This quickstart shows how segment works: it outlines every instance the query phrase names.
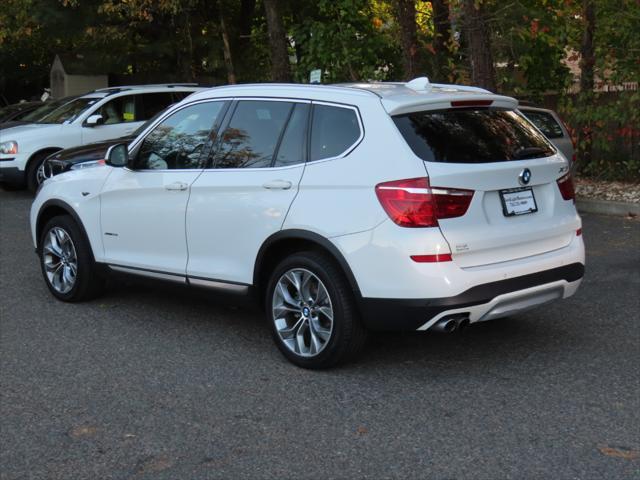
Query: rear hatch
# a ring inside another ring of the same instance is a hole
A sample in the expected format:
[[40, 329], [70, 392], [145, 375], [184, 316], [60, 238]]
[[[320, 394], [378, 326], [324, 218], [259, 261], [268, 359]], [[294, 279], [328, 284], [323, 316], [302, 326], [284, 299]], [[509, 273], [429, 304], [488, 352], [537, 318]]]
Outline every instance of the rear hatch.
[[[394, 122], [415, 154], [424, 161], [431, 188], [473, 190], [473, 197], [465, 214], [454, 218], [445, 218], [438, 221], [442, 233], [449, 244], [455, 262], [462, 267], [474, 267], [508, 261], [556, 250], [568, 245], [575, 234], [577, 220], [567, 162], [538, 130], [521, 113], [509, 108], [493, 108], [485, 101], [476, 106], [470, 101], [459, 106], [435, 110], [422, 110], [393, 116]], [[562, 191], [557, 179], [562, 179]]]

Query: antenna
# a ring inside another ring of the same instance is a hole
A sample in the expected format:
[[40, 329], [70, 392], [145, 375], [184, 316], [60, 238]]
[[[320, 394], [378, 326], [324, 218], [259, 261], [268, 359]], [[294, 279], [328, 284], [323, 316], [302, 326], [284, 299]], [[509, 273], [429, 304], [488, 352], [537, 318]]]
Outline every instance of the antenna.
[[406, 87], [411, 89], [415, 91], [427, 91], [431, 89], [431, 85], [429, 80], [426, 76], [424, 77], [419, 77], [412, 80], [406, 83]]

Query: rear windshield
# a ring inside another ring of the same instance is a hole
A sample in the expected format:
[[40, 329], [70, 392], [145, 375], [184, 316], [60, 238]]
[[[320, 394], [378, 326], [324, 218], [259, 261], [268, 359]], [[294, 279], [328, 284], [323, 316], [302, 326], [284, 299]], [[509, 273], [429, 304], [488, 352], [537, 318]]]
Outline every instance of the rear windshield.
[[555, 150], [544, 136], [522, 115], [512, 110], [472, 108], [468, 109], [421, 111], [392, 117], [404, 138], [417, 156], [426, 161], [433, 162], [460, 163], [487, 163], [545, 157], [555, 154]]
[[564, 137], [562, 129], [558, 123], [550, 113], [539, 111], [526, 110], [522, 112], [546, 137], [550, 139], [560, 138]]

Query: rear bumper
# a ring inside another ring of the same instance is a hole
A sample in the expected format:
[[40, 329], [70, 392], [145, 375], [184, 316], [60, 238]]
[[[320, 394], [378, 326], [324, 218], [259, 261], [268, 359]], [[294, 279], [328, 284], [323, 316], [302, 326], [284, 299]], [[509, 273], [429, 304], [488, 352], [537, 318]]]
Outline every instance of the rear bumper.
[[364, 321], [368, 328], [375, 330], [426, 330], [443, 317], [456, 314], [468, 315], [470, 323], [502, 317], [557, 299], [570, 297], [576, 291], [584, 274], [584, 264], [574, 263], [552, 269], [475, 286], [453, 297], [426, 299], [408, 299], [362, 298], [360, 306]]

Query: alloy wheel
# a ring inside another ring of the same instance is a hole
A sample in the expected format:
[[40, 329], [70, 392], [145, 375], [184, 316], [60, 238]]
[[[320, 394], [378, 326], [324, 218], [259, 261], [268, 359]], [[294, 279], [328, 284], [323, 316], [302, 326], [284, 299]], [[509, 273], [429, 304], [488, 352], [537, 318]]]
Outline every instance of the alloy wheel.
[[300, 268], [296, 268], [288, 271], [282, 275], [276, 284], [273, 295], [272, 308], [272, 316], [278, 335], [286, 347], [298, 356], [311, 357], [318, 355], [327, 345], [331, 337], [334, 321], [334, 313], [330, 297], [325, 286], [317, 276], [308, 270]]
[[78, 266], [78, 262], [75, 247], [70, 236], [63, 228], [57, 227], [52, 227], [45, 237], [42, 259], [44, 266], [47, 278], [50, 284], [58, 293], [65, 294], [72, 290], [76, 282]]

